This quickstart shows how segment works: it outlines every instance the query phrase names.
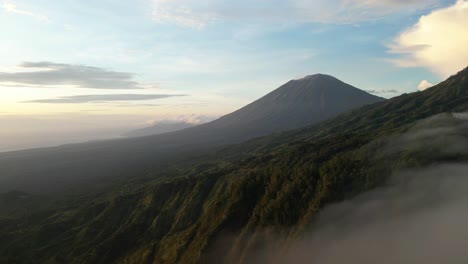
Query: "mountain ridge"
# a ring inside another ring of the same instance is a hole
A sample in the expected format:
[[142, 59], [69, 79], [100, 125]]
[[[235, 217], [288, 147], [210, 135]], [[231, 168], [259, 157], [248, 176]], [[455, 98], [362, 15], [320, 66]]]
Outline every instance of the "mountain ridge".
[[[0, 191], [16, 190], [50, 192], [63, 191], [62, 185], [77, 190], [79, 186], [94, 185], [89, 183], [94, 181], [105, 182], [109, 179], [115, 179], [115, 174], [122, 179], [136, 172], [146, 171], [150, 168], [165, 166], [176, 158], [189, 160], [207, 151], [211, 151], [213, 147], [236, 143], [274, 133], [286, 131], [319, 122], [345, 111], [367, 104], [382, 101], [383, 99], [369, 94], [334, 78], [320, 76], [313, 80], [288, 82], [270, 93], [240, 109], [211, 122], [177, 131], [160, 135], [68, 145], [59, 147], [21, 151], [0, 154]], [[42, 180], [45, 176], [49, 181]]]
[[[310, 78], [298, 80], [292, 80], [284, 84], [278, 88], [242, 108], [224, 116], [214, 121], [203, 126], [223, 127], [228, 125], [222, 122], [230, 122], [257, 123], [255, 124], [266, 127], [254, 135], [261, 136], [274, 132], [279, 132], [294, 129], [304, 125], [316, 123], [331, 117], [335, 115], [360, 106], [386, 100], [370, 94], [343, 82], [332, 76], [320, 74], [315, 74]], [[279, 124], [274, 124], [280, 120], [285, 123]]]
[[[173, 176], [161, 179], [153, 177], [143, 182], [127, 184], [113, 191], [58, 207], [32, 218], [0, 222], [0, 260], [32, 259], [52, 262], [85, 263], [248, 263], [258, 257], [259, 250], [274, 239], [274, 253], [283, 252], [290, 242], [300, 238], [325, 206], [341, 201], [382, 185], [391, 174], [405, 168], [414, 169], [444, 162], [468, 162], [468, 150], [459, 148], [454, 152], [436, 151], [447, 143], [445, 136], [428, 151], [426, 137], [408, 144], [396, 144], [399, 138], [407, 139], [409, 130], [418, 126], [421, 120], [437, 115], [436, 123], [464, 125], [460, 131], [446, 130], [456, 142], [461, 135], [467, 142], [466, 120], [459, 119], [448, 113], [468, 111], [468, 72], [463, 72], [425, 91], [403, 95], [381, 103], [365, 106], [312, 126], [247, 142], [234, 147], [234, 152], [243, 152], [247, 149], [248, 154], [232, 161], [206, 160], [196, 166], [178, 169]], [[382, 148], [399, 146], [395, 151], [382, 154]], [[437, 142], [438, 133], [432, 133], [429, 142]], [[435, 131], [442, 131], [435, 125]]]

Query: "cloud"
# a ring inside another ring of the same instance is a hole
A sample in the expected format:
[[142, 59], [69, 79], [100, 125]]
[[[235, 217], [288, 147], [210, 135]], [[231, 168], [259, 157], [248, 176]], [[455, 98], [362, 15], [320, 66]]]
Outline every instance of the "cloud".
[[393, 263], [425, 263], [429, 264], [444, 263], [466, 263], [468, 259], [466, 251], [466, 238], [468, 234], [464, 225], [468, 219], [468, 214], [465, 209], [468, 198], [465, 191], [468, 186], [466, 175], [468, 171], [468, 166], [461, 164], [449, 164], [418, 170], [406, 171], [396, 176], [393, 182], [386, 187], [360, 196], [352, 200], [328, 207], [320, 215], [317, 224], [320, 228], [314, 232], [313, 236], [305, 240], [292, 245], [285, 256], [275, 257], [269, 263], [281, 264], [288, 263], [320, 263], [324, 264], [355, 263], [369, 264], [374, 263], [388, 264]]
[[399, 35], [389, 47], [390, 53], [400, 55], [400, 57], [391, 61], [401, 67], [423, 67], [428, 68], [442, 77], [447, 77], [466, 67], [468, 63], [468, 34], [465, 33], [468, 26], [468, 1], [460, 0], [453, 5], [445, 8], [436, 10], [429, 14], [421, 17], [417, 23]]
[[433, 86], [434, 85], [426, 80], [422, 80], [418, 86], [418, 88], [417, 86], [418, 90], [423, 91]]
[[182, 115], [176, 118], [176, 120], [183, 122], [194, 124], [201, 124], [209, 122], [214, 120], [218, 118], [214, 116], [200, 115], [190, 114], [192, 115]]
[[132, 137], [137, 137], [144, 136], [161, 134], [180, 130], [202, 124], [213, 120], [216, 118], [208, 116], [191, 114], [193, 115], [181, 115], [171, 119], [165, 119], [149, 120], [145, 123], [150, 127], [144, 127], [144, 128], [131, 131], [125, 134], [125, 136]]
[[49, 62], [25, 62], [20, 65], [21, 68], [31, 71], [9, 72], [0, 72], [0, 85], [11, 85], [16, 86], [20, 85], [29, 86], [38, 86], [36, 87], [46, 86], [69, 85], [81, 88], [108, 89], [142, 89], [141, 84], [133, 80], [133, 74], [125, 72], [121, 72], [111, 71], [101, 68], [83, 65], [65, 64]]
[[372, 89], [374, 90], [364, 90], [365, 92], [375, 94], [388, 94], [392, 93], [394, 94], [399, 93], [399, 91], [395, 89], [379, 90], [378, 90]]
[[161, 119], [161, 118], [149, 120], [145, 123], [149, 125], [154, 125], [162, 122], [165, 123], [186, 123], [190, 124], [197, 125], [209, 122], [214, 120], [218, 118], [218, 116], [200, 115], [194, 114], [190, 114], [188, 115], [180, 115], [175, 117], [171, 119]]
[[109, 102], [130, 101], [137, 101], [148, 100], [161, 99], [173, 97], [187, 96], [185, 95], [163, 94], [105, 94], [101, 95], [87, 95], [65, 96], [57, 98], [47, 99], [41, 99], [37, 100], [25, 101], [25, 103], [56, 103], [61, 104], [90, 103], [105, 103]]
[[338, 24], [345, 23], [356, 23], [380, 19], [392, 15], [402, 13], [411, 13], [416, 11], [429, 9], [439, 5], [441, 1], [437, 0], [410, 0], [408, 1], [396, 0], [330, 0], [332, 1], [320, 0], [312, 1], [308, 0], [290, 0], [296, 8], [296, 12], [300, 14], [303, 20], [307, 22], [314, 22]]
[[244, 20], [290, 22], [308, 22], [331, 23], [335, 24], [359, 22], [378, 19], [393, 14], [403, 12], [411, 12], [436, 6], [441, 0], [412, 0], [407, 1], [397, 0], [311, 0], [258, 0], [254, 1], [240, 0], [234, 2], [226, 0], [208, 0], [204, 1], [186, 0], [152, 0], [153, 12], [153, 19], [160, 23], [172, 23], [181, 26], [196, 28], [201, 29], [216, 20]]
[[1, 4], [1, 8], [7, 12], [12, 13], [23, 15], [27, 16], [32, 17], [41, 21], [47, 22], [51, 20], [47, 17], [47, 16], [29, 11], [20, 9], [17, 8], [16, 4], [12, 3], [14, 2], [6, 1]]
[[[384, 185], [345, 201], [327, 206], [314, 218], [310, 232], [303, 235], [296, 242], [288, 243], [287, 247], [278, 248], [279, 243], [273, 239], [266, 239], [268, 245], [261, 245], [259, 252], [249, 263], [271, 263], [276, 264], [295, 263], [299, 264], [312, 263], [330, 264], [347, 263], [369, 264], [374, 263], [388, 264], [393, 263], [424, 263], [428, 264], [449, 263], [468, 263], [468, 256], [466, 249], [468, 233], [465, 227], [468, 220], [468, 214], [466, 210], [468, 181], [468, 163], [442, 163], [446, 161], [460, 160], [467, 155], [468, 137], [468, 113], [457, 114], [441, 114], [420, 121], [406, 133], [398, 137], [388, 139], [388, 149], [377, 142], [379, 152], [374, 162], [384, 162], [390, 160], [400, 160], [402, 156], [419, 155], [418, 161], [428, 160], [422, 163], [416, 162], [417, 167], [396, 172]], [[432, 164], [422, 168], [422, 164]], [[288, 239], [280, 237], [280, 242]]]
[[412, 8], [421, 7], [434, 5], [438, 2], [437, 1], [417, 0], [355, 0], [354, 3], [372, 7], [374, 6], [391, 7], [414, 7]]
[[216, 14], [210, 14], [207, 12], [195, 13], [191, 8], [186, 5], [180, 5], [173, 2], [184, 2], [182, 1], [158, 0], [153, 0], [153, 9], [152, 14], [154, 21], [161, 23], [170, 22], [174, 23], [181, 26], [201, 29], [205, 27], [207, 23], [208, 23], [216, 19]]

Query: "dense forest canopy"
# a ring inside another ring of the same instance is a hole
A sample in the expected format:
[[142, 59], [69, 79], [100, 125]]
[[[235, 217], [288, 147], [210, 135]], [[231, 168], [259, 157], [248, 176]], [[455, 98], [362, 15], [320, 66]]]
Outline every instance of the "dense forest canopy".
[[[196, 163], [176, 163], [154, 170], [103, 191], [58, 199], [19, 192], [10, 192], [2, 196], [4, 214], [0, 221], [0, 262], [17, 263], [252, 263], [262, 260], [274, 263], [277, 252], [283, 252], [286, 257], [297, 241], [308, 241], [306, 235], [312, 233], [323, 224], [323, 215], [346, 224], [352, 220], [353, 208], [329, 209], [330, 205], [353, 199], [365, 199], [360, 194], [384, 186], [396, 180], [400, 182], [417, 175], [433, 170], [436, 177], [449, 173], [463, 173], [468, 157], [468, 120], [463, 112], [468, 110], [468, 68], [426, 91], [403, 95], [350, 111], [328, 120], [308, 127], [264, 137], [220, 149], [196, 159]], [[391, 195], [383, 200], [395, 206], [390, 210], [402, 214], [411, 207], [406, 204], [400, 208]], [[14, 204], [23, 204], [32, 209], [25, 212], [8, 207]], [[411, 184], [409, 190], [418, 189]]]

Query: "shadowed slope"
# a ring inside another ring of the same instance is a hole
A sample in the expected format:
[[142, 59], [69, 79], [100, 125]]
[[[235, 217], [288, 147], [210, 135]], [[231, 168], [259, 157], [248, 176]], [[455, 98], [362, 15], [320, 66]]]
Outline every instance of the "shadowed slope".
[[344, 83], [330, 76], [322, 75], [314, 75], [299, 80], [291, 81], [269, 94], [241, 109], [214, 121], [194, 127], [162, 135], [70, 145], [51, 148], [21, 151], [0, 154], [0, 191], [19, 190], [37, 193], [59, 192], [75, 188], [75, 190], [83, 190], [102, 185], [106, 185], [111, 181], [142, 174], [150, 169], [157, 170], [169, 164], [195, 156], [216, 146], [239, 142], [272, 133], [301, 127], [318, 122], [342, 112], [353, 108], [383, 100]]
[[[15, 221], [5, 219], [0, 226], [0, 259], [25, 263], [31, 260], [53, 263], [208, 263], [247, 263], [263, 245], [280, 236], [276, 252], [301, 235], [317, 214], [326, 205], [343, 200], [382, 184], [388, 176], [402, 168], [416, 168], [444, 162], [468, 162], [467, 148], [457, 148], [448, 152], [441, 151], [447, 142], [468, 142], [467, 119], [440, 113], [468, 111], [468, 69], [429, 90], [401, 96], [380, 104], [364, 107], [317, 125], [283, 134], [250, 141], [225, 151], [248, 150], [249, 156], [230, 162], [221, 162], [203, 167], [182, 168], [170, 179], [158, 180], [137, 185], [126, 185], [114, 192], [103, 194], [94, 199], [89, 199], [44, 213]], [[388, 153], [381, 153], [387, 147], [395, 147], [395, 140], [415, 137], [400, 137], [416, 125], [444, 133], [441, 139], [436, 132], [404, 144]], [[436, 118], [422, 123], [417, 121], [438, 114]], [[428, 142], [432, 144], [428, 152]]]

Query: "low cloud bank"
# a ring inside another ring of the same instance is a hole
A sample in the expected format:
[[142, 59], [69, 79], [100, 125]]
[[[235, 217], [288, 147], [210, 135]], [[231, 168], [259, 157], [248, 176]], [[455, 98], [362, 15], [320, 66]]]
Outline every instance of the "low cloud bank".
[[317, 223], [318, 229], [308, 238], [291, 246], [285, 255], [270, 257], [268, 263], [319, 263], [323, 264], [354, 263], [366, 264], [377, 263], [424, 263], [428, 264], [449, 263], [468, 263], [468, 253], [465, 249], [468, 245], [468, 230], [466, 226], [468, 219], [468, 165], [447, 164], [416, 171], [409, 171], [399, 174], [389, 186], [360, 196], [354, 199], [330, 207], [322, 212]]
[[442, 161], [423, 168], [405, 170], [394, 175], [385, 186], [363, 194], [352, 199], [325, 208], [317, 217], [310, 232], [301, 240], [292, 244], [284, 251], [274, 251], [260, 252], [247, 263], [271, 263], [275, 264], [292, 263], [302, 264], [309, 263], [331, 264], [346, 263], [366, 264], [423, 263], [428, 264], [451, 263], [468, 263], [468, 230], [466, 226], [468, 219], [468, 163], [453, 163], [443, 162], [446, 157], [467, 157], [468, 149], [468, 126], [467, 113], [438, 115], [419, 122], [415, 127], [401, 137], [390, 139], [379, 158], [398, 155], [404, 151], [411, 153], [420, 153], [426, 151], [436, 160]]
[[137, 137], [144, 136], [155, 135], [177, 131], [188, 128], [205, 123], [209, 122], [215, 119], [215, 117], [209, 116], [199, 115], [181, 115], [173, 119], [154, 120], [149, 122], [151, 126], [131, 131], [124, 134], [124, 136], [131, 137]]

